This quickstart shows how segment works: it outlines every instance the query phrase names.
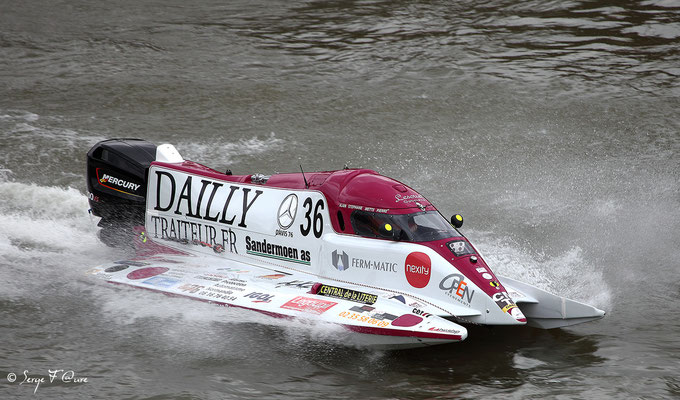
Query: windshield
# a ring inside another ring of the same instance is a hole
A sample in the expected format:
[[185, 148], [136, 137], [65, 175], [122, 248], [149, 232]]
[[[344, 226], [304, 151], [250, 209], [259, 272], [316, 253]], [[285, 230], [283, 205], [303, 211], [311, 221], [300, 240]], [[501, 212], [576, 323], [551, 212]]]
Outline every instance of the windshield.
[[[351, 222], [355, 233], [365, 237], [371, 237], [387, 239], [397, 239], [401, 241], [419, 242], [430, 241], [462, 236], [438, 211], [431, 211], [399, 215], [384, 214], [355, 210], [351, 215]], [[384, 229], [385, 224], [389, 224], [393, 231], [388, 231]]]

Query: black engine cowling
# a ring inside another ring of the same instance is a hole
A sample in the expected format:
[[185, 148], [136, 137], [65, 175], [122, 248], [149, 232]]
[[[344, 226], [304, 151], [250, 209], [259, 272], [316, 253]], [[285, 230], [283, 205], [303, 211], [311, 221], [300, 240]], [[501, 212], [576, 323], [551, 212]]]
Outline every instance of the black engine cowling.
[[98, 226], [102, 228], [99, 234], [100, 239], [109, 246], [115, 246], [124, 245], [130, 242], [132, 226], [144, 225], [148, 167], [156, 158], [156, 145], [147, 141], [139, 139], [108, 139], [100, 142], [91, 148], [87, 155], [87, 185], [89, 193], [89, 202], [92, 214], [101, 218]]

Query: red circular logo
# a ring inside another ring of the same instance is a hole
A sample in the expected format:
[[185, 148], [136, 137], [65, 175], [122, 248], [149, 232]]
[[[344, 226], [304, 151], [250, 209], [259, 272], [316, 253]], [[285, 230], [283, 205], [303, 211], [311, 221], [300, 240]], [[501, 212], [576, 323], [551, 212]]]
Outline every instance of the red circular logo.
[[163, 273], [168, 271], [170, 269], [163, 267], [149, 267], [145, 268], [139, 269], [138, 270], [131, 272], [127, 275], [127, 278], [133, 280], [149, 278]]
[[416, 288], [424, 288], [429, 283], [431, 272], [431, 262], [429, 257], [427, 254], [420, 252], [413, 252], [408, 255], [405, 262], [405, 275], [410, 285]]
[[395, 326], [404, 327], [411, 327], [416, 325], [423, 321], [422, 317], [410, 314], [404, 314], [392, 321], [391, 325]]

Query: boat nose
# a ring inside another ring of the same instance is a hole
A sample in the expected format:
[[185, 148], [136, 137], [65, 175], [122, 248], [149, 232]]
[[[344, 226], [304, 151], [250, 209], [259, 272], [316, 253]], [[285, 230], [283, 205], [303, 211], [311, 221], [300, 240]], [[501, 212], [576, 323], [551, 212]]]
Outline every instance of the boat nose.
[[513, 303], [502, 308], [501, 309], [503, 317], [502, 318], [503, 322], [500, 322], [500, 324], [509, 325], [524, 325], [528, 322], [526, 317], [517, 305]]
[[489, 296], [487, 306], [487, 316], [491, 308], [494, 309], [490, 314], [493, 315], [492, 320], [496, 320], [498, 324], [505, 325], [523, 325], [527, 323], [527, 318], [518, 306], [505, 291], [500, 291]]
[[465, 340], [468, 336], [468, 332], [466, 328], [462, 327], [460, 335], [461, 337], [461, 341]]
[[514, 307], [507, 311], [510, 315], [518, 324], [523, 325], [527, 323], [527, 321], [526, 316], [525, 316], [517, 305], [514, 306]]

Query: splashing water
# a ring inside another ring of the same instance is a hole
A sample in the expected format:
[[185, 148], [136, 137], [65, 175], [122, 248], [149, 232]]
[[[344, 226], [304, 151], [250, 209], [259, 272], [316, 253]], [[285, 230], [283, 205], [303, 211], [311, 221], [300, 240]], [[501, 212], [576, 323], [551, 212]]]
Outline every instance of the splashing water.
[[476, 247], [494, 272], [531, 284], [549, 292], [599, 307], [608, 310], [611, 306], [611, 289], [607, 283], [601, 271], [588, 264], [580, 247], [573, 247], [558, 255], [552, 255], [540, 254], [534, 257], [522, 247], [494, 237], [488, 233], [472, 231], [471, 236], [475, 237]]

